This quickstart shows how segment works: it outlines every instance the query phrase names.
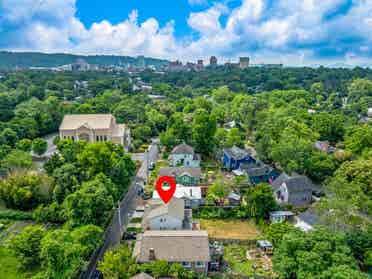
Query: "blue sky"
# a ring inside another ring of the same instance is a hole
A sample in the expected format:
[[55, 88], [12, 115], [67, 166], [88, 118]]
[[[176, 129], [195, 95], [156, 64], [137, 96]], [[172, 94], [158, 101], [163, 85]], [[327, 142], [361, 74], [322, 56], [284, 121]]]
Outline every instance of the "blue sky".
[[19, 51], [66, 52], [84, 54], [111, 54], [136, 56], [141, 55], [170, 59], [193, 60], [200, 58], [206, 59], [212, 55], [217, 55], [220, 61], [232, 61], [243, 55], [251, 56], [253, 63], [283, 63], [287, 65], [305, 65], [342, 63], [353, 65], [372, 65], [372, 0], [226, 0], [222, 1], [198, 0], [107, 0], [103, 1], [81, 0], [0, 0], [0, 49]]

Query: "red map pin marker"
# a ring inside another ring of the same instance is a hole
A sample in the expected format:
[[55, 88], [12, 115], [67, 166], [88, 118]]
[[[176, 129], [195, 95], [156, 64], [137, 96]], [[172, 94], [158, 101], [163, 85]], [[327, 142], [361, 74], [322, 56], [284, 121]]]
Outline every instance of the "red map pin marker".
[[[176, 189], [176, 182], [174, 178], [169, 176], [163, 176], [159, 178], [156, 183], [156, 189], [160, 197], [163, 201], [166, 204], [172, 199]], [[164, 183], [168, 183], [169, 184], [169, 188], [168, 190], [164, 190], [162, 187]]]

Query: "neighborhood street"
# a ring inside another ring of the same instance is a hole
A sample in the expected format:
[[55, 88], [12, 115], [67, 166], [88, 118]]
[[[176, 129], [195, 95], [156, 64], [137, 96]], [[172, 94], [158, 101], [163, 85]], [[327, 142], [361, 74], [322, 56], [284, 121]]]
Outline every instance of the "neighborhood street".
[[138, 192], [138, 186], [141, 180], [146, 182], [147, 178], [148, 163], [152, 162], [156, 162], [158, 155], [158, 147], [156, 143], [152, 143], [149, 147], [147, 152], [143, 153], [135, 153], [131, 155], [133, 160], [141, 161], [141, 166], [131, 184], [125, 196], [118, 205], [111, 222], [105, 233], [104, 245], [93, 255], [87, 268], [86, 272], [81, 274], [80, 278], [101, 278], [101, 274], [96, 270], [97, 262], [102, 259], [104, 254], [108, 249], [119, 245], [123, 234], [129, 222], [129, 217], [134, 211], [136, 207], [136, 200]]
[[156, 162], [159, 151], [158, 146], [156, 143], [152, 143], [149, 147], [146, 153], [136, 153], [132, 154], [132, 159], [134, 160], [141, 161], [142, 163], [140, 169], [138, 170], [137, 177], [145, 181], [147, 181], [147, 177], [148, 167], [151, 162]]

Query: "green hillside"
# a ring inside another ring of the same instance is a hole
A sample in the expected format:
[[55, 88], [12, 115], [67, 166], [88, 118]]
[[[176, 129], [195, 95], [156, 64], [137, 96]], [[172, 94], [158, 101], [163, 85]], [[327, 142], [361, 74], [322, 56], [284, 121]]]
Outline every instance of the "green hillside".
[[[115, 56], [101, 55], [87, 56], [67, 54], [50, 54], [31, 52], [12, 52], [0, 51], [0, 69], [12, 69], [18, 67], [22, 68], [35, 67], [55, 67], [63, 65], [70, 64], [74, 62], [79, 58], [83, 59], [89, 63], [102, 66], [118, 65], [125, 65], [129, 63], [132, 65], [139, 65], [139, 59], [133, 57], [125, 56]], [[159, 59], [151, 58], [145, 58], [145, 63], [148, 65], [152, 65], [159, 66], [167, 63], [167, 61]]]

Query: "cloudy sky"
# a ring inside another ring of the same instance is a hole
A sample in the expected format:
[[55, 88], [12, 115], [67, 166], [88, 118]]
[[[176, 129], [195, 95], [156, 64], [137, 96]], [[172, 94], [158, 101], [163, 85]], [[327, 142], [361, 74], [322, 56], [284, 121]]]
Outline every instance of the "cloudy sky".
[[288, 65], [303, 65], [343, 63], [353, 65], [372, 65], [372, 0], [231, 0], [221, 1], [197, 0], [0, 0], [0, 49], [18, 51], [65, 52], [83, 54], [92, 54], [143, 55], [169, 59], [194, 60], [215, 55], [219, 57], [220, 61], [235, 60], [240, 56], [246, 55], [251, 57], [254, 63], [269, 62], [279, 62]]

